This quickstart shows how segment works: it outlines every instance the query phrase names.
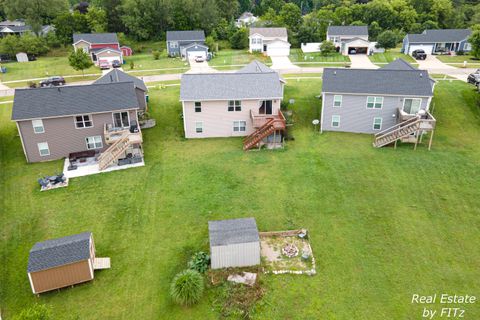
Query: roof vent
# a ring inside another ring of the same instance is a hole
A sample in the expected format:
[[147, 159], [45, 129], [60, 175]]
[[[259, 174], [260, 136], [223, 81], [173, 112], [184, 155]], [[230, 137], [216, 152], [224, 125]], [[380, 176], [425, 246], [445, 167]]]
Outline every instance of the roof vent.
[[110, 75], [110, 81], [113, 82], [113, 78], [111, 74]]
[[335, 76], [337, 73], [335, 69], [334, 74]]
[[423, 73], [420, 73], [420, 78], [424, 77], [423, 76]]

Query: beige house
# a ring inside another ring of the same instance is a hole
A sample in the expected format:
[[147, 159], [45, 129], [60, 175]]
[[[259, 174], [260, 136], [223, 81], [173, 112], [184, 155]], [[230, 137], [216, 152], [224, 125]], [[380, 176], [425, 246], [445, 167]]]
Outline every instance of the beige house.
[[281, 143], [285, 126], [285, 119], [280, 109], [285, 83], [278, 73], [257, 61], [254, 61], [242, 69], [234, 73], [192, 74], [182, 74], [180, 100], [182, 102], [185, 138], [203, 138], [248, 136], [245, 142], [244, 148], [248, 149], [270, 143], [274, 144]]
[[290, 44], [288, 41], [288, 36], [287, 29], [282, 27], [283, 28], [249, 28], [249, 52], [260, 52], [267, 56], [289, 56], [290, 52]]

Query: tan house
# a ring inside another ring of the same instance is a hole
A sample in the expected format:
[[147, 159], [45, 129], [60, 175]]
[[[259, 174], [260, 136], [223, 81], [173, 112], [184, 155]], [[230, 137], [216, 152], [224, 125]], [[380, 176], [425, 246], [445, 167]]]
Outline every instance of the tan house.
[[184, 128], [186, 138], [238, 137], [247, 136], [244, 145], [244, 150], [265, 145], [275, 147], [283, 142], [283, 135], [285, 128], [285, 119], [280, 109], [283, 96], [285, 82], [276, 72], [257, 61], [254, 61], [242, 69], [234, 73], [190, 74], [182, 74], [180, 98], [183, 110]]
[[288, 41], [288, 36], [287, 29], [283, 27], [277, 28], [269, 27], [271, 28], [249, 28], [249, 52], [260, 52], [267, 56], [289, 56], [290, 52], [290, 44]]
[[123, 56], [117, 36], [115, 33], [88, 33], [84, 34], [73, 34], [73, 45], [75, 51], [82, 50], [90, 55], [93, 62], [98, 65], [100, 61], [104, 61], [110, 64], [116, 60], [123, 64]]
[[78, 166], [88, 163], [95, 163], [100, 171], [112, 166], [143, 162], [142, 141], [142, 135], [138, 123], [138, 112], [145, 109], [145, 99], [144, 92], [133, 82], [115, 82], [85, 85], [32, 89], [16, 89], [15, 94], [12, 115], [12, 120], [16, 122], [23, 149], [27, 162], [37, 162], [67, 158], [71, 165], [68, 170], [76, 170]]
[[94, 269], [96, 269], [96, 259], [108, 259], [108, 268], [110, 263], [109, 258], [96, 258], [93, 237], [91, 232], [85, 232], [80, 234], [54, 239], [36, 243], [30, 251], [29, 256], [27, 272], [33, 294], [37, 294], [89, 281], [94, 279]]

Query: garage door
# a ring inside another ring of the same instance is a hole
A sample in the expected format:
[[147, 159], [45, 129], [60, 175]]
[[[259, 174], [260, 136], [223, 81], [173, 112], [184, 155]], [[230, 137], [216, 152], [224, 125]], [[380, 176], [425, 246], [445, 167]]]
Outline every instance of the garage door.
[[267, 55], [270, 56], [289, 56], [290, 52], [290, 48], [288, 47], [282, 46], [284, 47], [276, 47], [268, 46], [267, 49]]
[[188, 58], [190, 59], [200, 56], [204, 58], [205, 60], [206, 58], [206, 52], [204, 51], [188, 51]]
[[420, 49], [422, 49], [428, 54], [432, 54], [433, 49], [433, 45], [410, 45], [409, 50], [409, 54], [411, 55], [413, 51]]

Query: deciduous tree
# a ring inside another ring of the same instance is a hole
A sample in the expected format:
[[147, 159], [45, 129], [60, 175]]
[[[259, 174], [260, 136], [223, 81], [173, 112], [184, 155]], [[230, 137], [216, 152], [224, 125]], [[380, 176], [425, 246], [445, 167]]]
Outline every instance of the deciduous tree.
[[84, 75], [84, 70], [90, 68], [93, 64], [90, 57], [87, 53], [82, 50], [77, 50], [72, 52], [69, 56], [69, 63], [72, 68], [78, 71], [81, 70], [83, 75]]

